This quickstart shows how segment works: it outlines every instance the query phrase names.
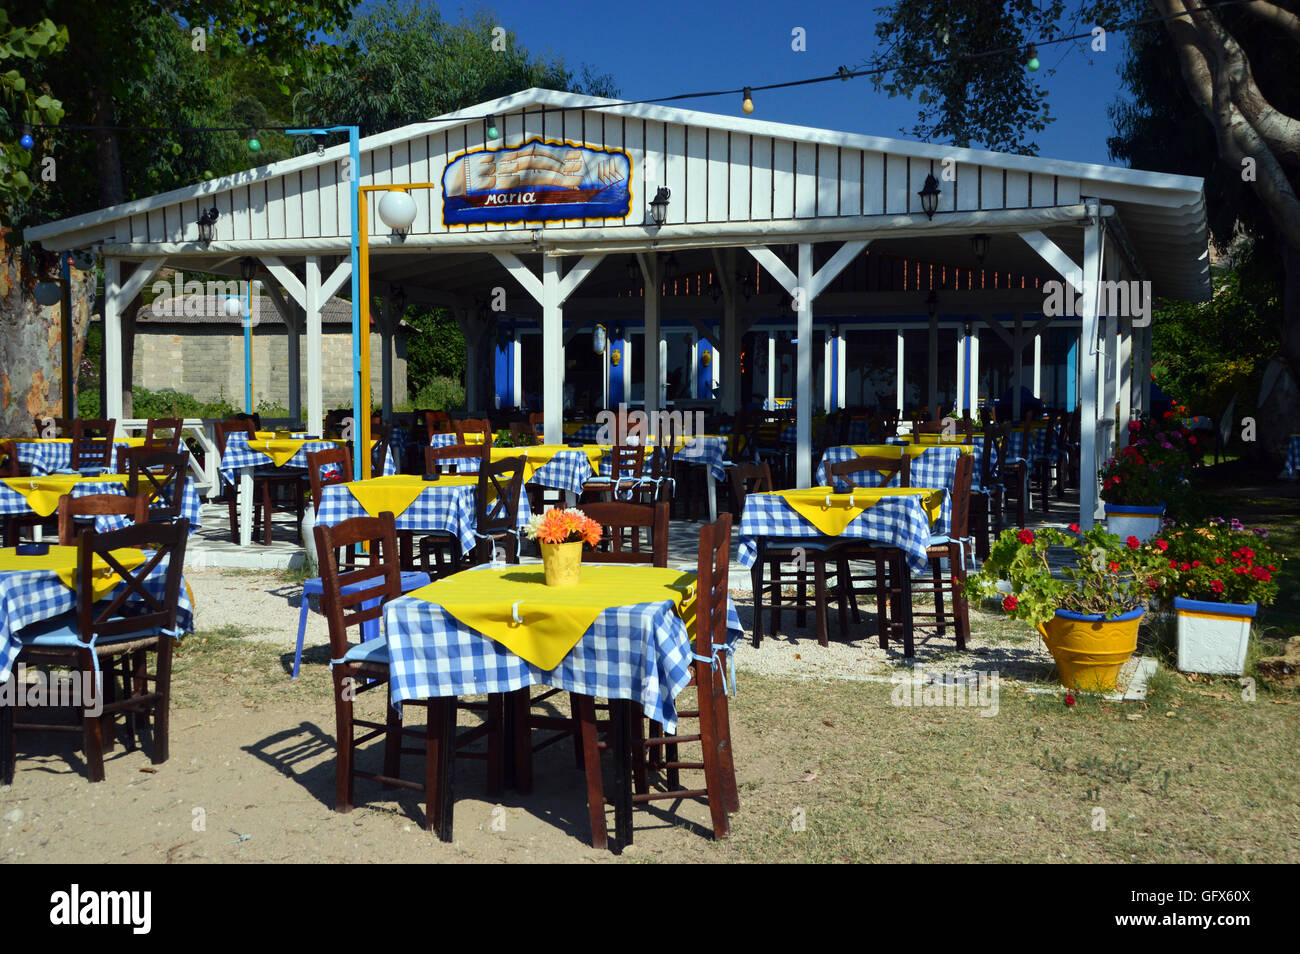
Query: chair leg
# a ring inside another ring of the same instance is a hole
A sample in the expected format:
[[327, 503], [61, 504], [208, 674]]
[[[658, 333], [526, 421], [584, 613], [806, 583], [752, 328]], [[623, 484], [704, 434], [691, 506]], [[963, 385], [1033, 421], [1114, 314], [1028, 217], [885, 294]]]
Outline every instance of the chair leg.
[[[103, 781], [105, 776], [103, 754], [103, 722], [101, 717], [88, 715], [86, 710], [83, 710], [83, 735], [89, 778], [92, 783]], [[87, 679], [94, 680], [94, 674], [88, 659], [82, 666], [84, 686]]]
[[714, 696], [714, 714], [718, 732], [721, 778], [725, 807], [728, 814], [739, 811], [738, 787], [736, 778], [729, 720], [729, 707], [727, 697], [724, 692]]
[[960, 545], [949, 543], [949, 562], [952, 569], [951, 578], [953, 582], [952, 602], [957, 649], [965, 649], [970, 633], [969, 608], [963, 585], [966, 578], [966, 569]]
[[[386, 720], [384, 766], [383, 773], [390, 778], [400, 778], [401, 766], [401, 748], [403, 733], [402, 719], [392, 704], [391, 681], [386, 688]], [[385, 788], [393, 788], [391, 784], [386, 784]]]
[[439, 840], [450, 843], [453, 838], [453, 780], [457, 711], [457, 697], [443, 697], [429, 700], [426, 733], [426, 795], [428, 802], [425, 825], [436, 829]]
[[173, 640], [169, 637], [164, 636], [157, 648], [155, 689], [160, 697], [154, 705], [154, 723], [153, 738], [154, 749], [153, 764], [165, 763], [169, 757], [170, 686], [173, 652]]
[[336, 720], [336, 811], [345, 813], [351, 811], [353, 806], [353, 709], [352, 697], [354, 682], [353, 676], [344, 674], [344, 667], [337, 667], [334, 672]]
[[502, 728], [504, 709], [504, 693], [490, 693], [487, 698], [487, 758], [486, 791], [488, 795], [494, 797], [500, 795], [502, 780]]
[[814, 612], [819, 645], [828, 646], [826, 595], [826, 559], [824, 554], [820, 553], [814, 557], [814, 590], [815, 608]]
[[273, 491], [269, 481], [264, 481], [262, 485], [262, 498], [264, 545], [269, 547], [272, 543], [273, 515]]
[[944, 582], [942, 568], [942, 558], [931, 558], [931, 571], [934, 594], [936, 632], [938, 636], [944, 636], [946, 631], [944, 607]]
[[301, 657], [303, 652], [305, 636], [305, 630], [307, 623], [309, 608], [308, 594], [304, 591], [301, 598], [301, 602], [299, 622], [293, 667], [291, 678], [297, 679], [300, 671]]
[[763, 561], [760, 556], [755, 562], [751, 570], [751, 582], [754, 604], [754, 616], [752, 645], [758, 649], [763, 636], [764, 607], [763, 602]]
[[703, 664], [696, 662], [696, 675], [701, 742], [707, 795], [715, 839], [724, 839], [729, 833], [729, 820], [727, 810], [727, 798], [724, 792], [721, 744], [718, 734], [717, 714], [714, 708], [715, 697], [713, 684], [715, 675], [710, 664]]
[[529, 725], [530, 687], [525, 686], [508, 694], [506, 704], [511, 707], [513, 715], [511, 720], [513, 733], [512, 748], [514, 755], [514, 788], [522, 795], [532, 794], [532, 759], [531, 734]]

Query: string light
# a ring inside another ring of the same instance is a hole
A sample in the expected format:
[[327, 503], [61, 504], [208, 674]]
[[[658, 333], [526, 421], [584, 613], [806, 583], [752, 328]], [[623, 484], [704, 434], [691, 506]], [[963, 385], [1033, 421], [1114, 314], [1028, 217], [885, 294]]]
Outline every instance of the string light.
[[1026, 51], [1026, 58], [1025, 67], [1031, 72], [1036, 72], [1040, 67], [1040, 63], [1035, 45], [1030, 43]]
[[493, 115], [488, 117], [487, 124], [487, 135], [489, 139], [496, 139], [499, 135], [499, 131], [496, 120], [496, 117]]
[[752, 92], [751, 87], [746, 86], [743, 90], [742, 111], [747, 114], [752, 114], [754, 110], [754, 104], [752, 98]]

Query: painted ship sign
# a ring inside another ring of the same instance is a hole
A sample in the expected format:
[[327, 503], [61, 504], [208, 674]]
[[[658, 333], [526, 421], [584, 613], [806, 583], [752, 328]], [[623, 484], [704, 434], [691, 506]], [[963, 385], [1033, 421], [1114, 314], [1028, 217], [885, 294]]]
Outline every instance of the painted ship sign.
[[626, 152], [532, 139], [516, 147], [475, 151], [458, 157], [446, 166], [442, 179], [444, 225], [568, 220], [590, 218], [623, 218], [630, 213], [631, 160]]

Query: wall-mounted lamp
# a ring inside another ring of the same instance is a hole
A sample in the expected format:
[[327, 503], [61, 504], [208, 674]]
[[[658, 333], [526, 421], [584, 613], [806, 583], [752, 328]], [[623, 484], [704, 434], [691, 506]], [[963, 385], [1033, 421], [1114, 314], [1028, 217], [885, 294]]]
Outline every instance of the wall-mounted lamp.
[[932, 173], [927, 175], [923, 188], [917, 194], [921, 201], [922, 210], [926, 214], [928, 219], [932, 219], [937, 210], [940, 193], [938, 181]]
[[220, 214], [216, 206], [201, 212], [197, 221], [198, 229], [198, 241], [205, 246], [213, 242], [215, 223]]
[[980, 265], [983, 264], [988, 252], [991, 237], [987, 234], [978, 234], [972, 236], [970, 240], [972, 253], [975, 257]]
[[667, 212], [670, 196], [670, 189], [660, 186], [657, 190], [656, 194], [650, 205], [652, 219], [656, 227], [661, 227], [665, 224], [667, 217]]

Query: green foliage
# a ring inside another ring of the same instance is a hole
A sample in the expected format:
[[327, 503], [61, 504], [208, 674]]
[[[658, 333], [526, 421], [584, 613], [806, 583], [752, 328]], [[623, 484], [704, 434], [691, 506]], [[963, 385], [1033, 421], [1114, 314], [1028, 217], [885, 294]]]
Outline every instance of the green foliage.
[[[30, 82], [13, 64], [19, 60], [37, 61], [55, 55], [68, 44], [68, 30], [45, 17], [28, 28], [11, 24], [7, 12], [0, 7], [0, 227], [12, 226], [14, 205], [29, 199], [34, 190], [34, 183], [27, 171], [31, 166], [34, 154], [23, 148], [18, 141], [26, 123], [56, 124], [64, 117], [63, 103], [50, 95], [48, 85]], [[48, 132], [35, 128], [31, 134], [39, 143], [48, 141]]]
[[434, 377], [415, 393], [411, 400], [398, 411], [407, 411], [416, 409], [449, 410], [463, 408], [465, 404], [465, 388], [459, 381], [444, 377]]
[[453, 24], [444, 19], [434, 4], [425, 6], [389, 0], [355, 17], [342, 38], [361, 51], [354, 69], [316, 75], [305, 90], [300, 104], [306, 123], [317, 125], [346, 116], [359, 125], [364, 136], [442, 114], [532, 87], [541, 87], [607, 96], [618, 95], [611, 78], [584, 68], [579, 79], [559, 59], [531, 55], [508, 30], [505, 50], [493, 50], [492, 40], [498, 20], [483, 11]]
[[1154, 506], [1165, 502], [1168, 515], [1181, 516], [1181, 506], [1190, 492], [1190, 478], [1193, 465], [1200, 455], [1190, 430], [1172, 415], [1184, 413], [1187, 409], [1180, 405], [1166, 412], [1167, 418], [1159, 422], [1146, 417], [1129, 423], [1129, 443], [1121, 449], [1118, 455], [1105, 461], [1099, 471], [1102, 498], [1109, 503], [1130, 506]]
[[413, 393], [421, 391], [438, 377], [463, 380], [466, 368], [467, 355], [465, 338], [452, 312], [448, 310], [411, 306], [406, 309], [405, 321], [418, 331], [407, 338], [407, 370], [409, 390]]
[[1169, 604], [1176, 597], [1210, 602], [1269, 605], [1276, 599], [1278, 591], [1276, 573], [1285, 556], [1272, 548], [1268, 542], [1268, 532], [1260, 527], [1249, 531], [1239, 520], [1226, 521], [1215, 517], [1204, 525], [1168, 527], [1154, 543], [1169, 561], [1169, 570], [1165, 581], [1158, 592], [1162, 600]]
[[[968, 596], [975, 599], [1001, 599], [1003, 608], [1011, 617], [1039, 624], [1053, 617], [1057, 609], [1112, 618], [1145, 606], [1168, 573], [1168, 562], [1156, 545], [1139, 543], [1135, 536], [1123, 541], [1100, 526], [1080, 534], [1073, 524], [1070, 532], [1047, 528], [1039, 531], [1008, 529], [1001, 534], [979, 572], [968, 577], [964, 585]], [[1059, 577], [1053, 575], [1048, 560], [1049, 548], [1065, 548], [1073, 551], [1074, 564], [1064, 566]], [[1010, 594], [1004, 591], [1009, 582]]]
[[1283, 314], [1281, 295], [1282, 274], [1276, 263], [1247, 243], [1214, 278], [1214, 299], [1203, 303], [1169, 302], [1154, 312], [1152, 328], [1153, 354], [1152, 374], [1156, 383], [1172, 398], [1192, 408], [1194, 412], [1219, 416], [1236, 395], [1238, 417], [1252, 413], [1264, 369], [1280, 348]]
[[[139, 418], [179, 417], [184, 418], [228, 418], [244, 409], [242, 402], [234, 403], [223, 396], [215, 401], [203, 402], [191, 395], [168, 389], [154, 391], [138, 386], [132, 388], [133, 402], [133, 416]], [[100, 396], [97, 387], [83, 387], [78, 393], [79, 414], [83, 417], [95, 417], [101, 414]], [[264, 418], [281, 418], [289, 416], [288, 410], [282, 405], [262, 400], [254, 410]]]

